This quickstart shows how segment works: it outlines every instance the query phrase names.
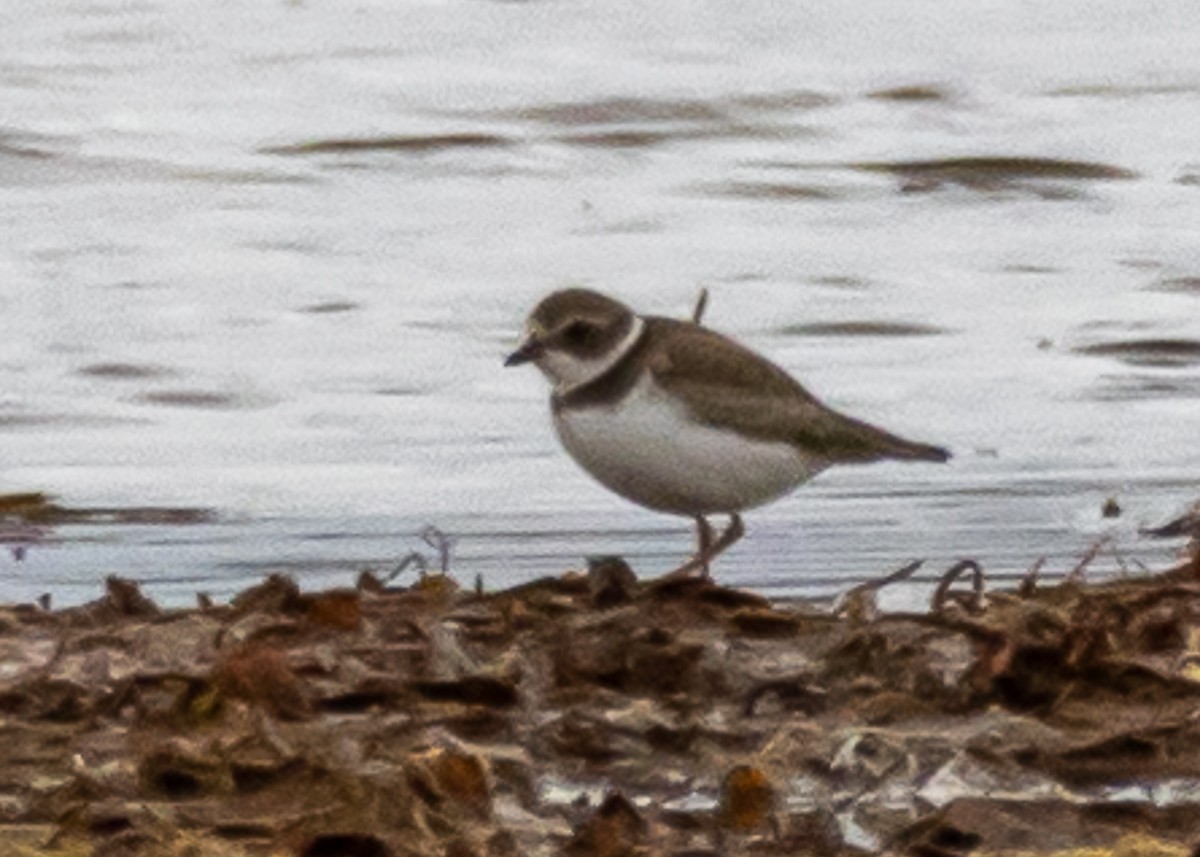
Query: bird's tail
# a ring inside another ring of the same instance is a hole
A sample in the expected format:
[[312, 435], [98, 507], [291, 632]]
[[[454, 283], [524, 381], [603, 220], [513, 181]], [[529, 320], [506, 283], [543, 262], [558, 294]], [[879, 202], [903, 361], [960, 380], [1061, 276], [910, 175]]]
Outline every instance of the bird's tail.
[[805, 431], [800, 439], [805, 447], [818, 449], [832, 462], [856, 462], [863, 463], [885, 459], [917, 461], [946, 462], [952, 457], [948, 450], [939, 446], [907, 440], [861, 420], [841, 414], [826, 408], [822, 408], [803, 423]]
[[940, 446], [907, 440], [888, 433], [884, 456], [893, 459], [918, 461], [945, 462], [951, 458], [950, 451]]

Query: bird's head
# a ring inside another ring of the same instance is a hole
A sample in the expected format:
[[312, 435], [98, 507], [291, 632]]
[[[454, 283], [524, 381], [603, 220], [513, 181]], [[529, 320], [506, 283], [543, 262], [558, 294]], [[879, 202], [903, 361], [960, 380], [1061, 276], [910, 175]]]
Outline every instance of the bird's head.
[[575, 288], [554, 292], [540, 302], [527, 319], [519, 346], [505, 361], [506, 367], [533, 362], [559, 390], [589, 381], [604, 372], [632, 346], [641, 330], [642, 322], [630, 308], [619, 302], [593, 291]]

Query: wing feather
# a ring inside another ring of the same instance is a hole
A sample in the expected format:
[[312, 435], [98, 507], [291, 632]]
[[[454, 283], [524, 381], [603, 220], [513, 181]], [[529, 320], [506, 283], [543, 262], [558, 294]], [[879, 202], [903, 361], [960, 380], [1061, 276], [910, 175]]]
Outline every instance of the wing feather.
[[654, 380], [662, 389], [686, 396], [693, 416], [711, 426], [742, 432], [762, 440], [791, 443], [807, 455], [839, 462], [897, 458], [945, 461], [949, 453], [938, 447], [911, 442], [828, 408], [779, 367], [723, 335], [694, 324], [656, 318], [652, 320], [655, 328], [670, 328], [670, 336], [652, 336], [648, 363]]

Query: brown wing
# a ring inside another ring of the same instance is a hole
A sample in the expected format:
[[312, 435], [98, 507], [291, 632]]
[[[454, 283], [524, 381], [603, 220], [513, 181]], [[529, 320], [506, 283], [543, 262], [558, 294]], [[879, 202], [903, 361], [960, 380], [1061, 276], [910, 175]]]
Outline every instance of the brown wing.
[[687, 395], [693, 415], [708, 425], [739, 431], [763, 440], [789, 442], [813, 456], [828, 459], [830, 463], [894, 458], [946, 461], [950, 454], [938, 447], [911, 442], [826, 407], [782, 369], [730, 339], [706, 328], [665, 318], [650, 318], [647, 341], [649, 366], [655, 381], [665, 389]]

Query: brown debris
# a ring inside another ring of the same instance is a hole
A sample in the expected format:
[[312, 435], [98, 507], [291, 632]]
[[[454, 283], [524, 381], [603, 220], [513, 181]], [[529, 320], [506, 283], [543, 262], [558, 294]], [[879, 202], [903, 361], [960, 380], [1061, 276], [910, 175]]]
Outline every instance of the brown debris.
[[303, 601], [307, 618], [315, 625], [341, 631], [352, 631], [357, 629], [361, 621], [361, 605], [359, 593], [351, 591], [332, 591], [306, 597]]
[[972, 590], [969, 596], [955, 598], [953, 602], [970, 613], [978, 613], [983, 611], [985, 607], [986, 578], [983, 569], [977, 562], [967, 559], [954, 564], [941, 578], [932, 599], [931, 608], [933, 612], [940, 612], [946, 609], [951, 600], [951, 587], [962, 577], [969, 572], [971, 576]]
[[617, 792], [608, 795], [589, 820], [582, 825], [564, 850], [567, 857], [633, 857], [640, 852], [638, 846], [644, 839], [647, 825], [639, 813], [623, 795]]
[[234, 597], [231, 604], [235, 611], [242, 614], [253, 613], [295, 613], [303, 611], [303, 601], [298, 584], [292, 578], [279, 574], [272, 574], [261, 583], [246, 590]]
[[1049, 800], [1000, 802], [971, 798], [957, 801], [905, 832], [896, 844], [900, 847], [897, 853], [922, 857], [956, 857], [960, 855], [1041, 854], [1136, 855], [1185, 857], [1189, 852], [1185, 844], [1194, 833], [1194, 809], [1159, 809], [1131, 804], [1114, 803], [1101, 807], [1082, 806], [1062, 801]]
[[214, 670], [213, 683], [224, 697], [242, 700], [259, 707], [284, 720], [297, 720], [306, 718], [311, 712], [304, 685], [288, 665], [281, 651], [256, 644], [248, 644], [225, 654]]
[[[275, 575], [223, 605], [194, 610], [159, 610], [129, 581], [111, 579], [99, 601], [58, 612], [0, 605], [0, 843], [20, 841], [27, 853], [192, 857], [424, 857], [679, 857], [763, 855], [1039, 855], [1091, 847], [1099, 853], [1186, 853], [1197, 845], [1183, 820], [1200, 812], [1200, 582], [1193, 555], [1164, 575], [1023, 586], [1019, 594], [988, 590], [982, 567], [967, 560], [946, 571], [929, 613], [884, 613], [874, 593], [917, 572], [916, 562], [851, 591], [834, 612], [769, 600], [698, 578], [641, 582], [620, 558], [595, 559], [588, 568], [491, 594], [461, 589], [446, 573], [427, 573], [405, 589], [367, 580], [357, 589], [306, 594], [289, 578]], [[40, 831], [32, 846], [17, 831]]]
[[56, 503], [53, 497], [41, 492], [0, 493], [0, 518], [36, 525], [53, 526], [66, 524], [185, 525], [210, 523], [216, 520], [216, 515], [211, 510], [199, 508], [147, 507], [123, 507], [70, 508]]
[[732, 769], [723, 780], [721, 787], [721, 799], [719, 813], [719, 822], [723, 828], [742, 832], [761, 829], [771, 824], [776, 801], [776, 789], [762, 770], [748, 765], [742, 765]]
[[632, 600], [637, 581], [636, 575], [622, 558], [609, 556], [589, 559], [588, 564], [588, 586], [592, 605], [598, 608], [605, 608], [627, 603]]
[[303, 843], [296, 853], [300, 857], [395, 857], [395, 852], [380, 839], [368, 833], [348, 833], [326, 833], [314, 836]]
[[438, 747], [412, 756], [409, 761], [408, 781], [416, 793], [429, 803], [436, 806], [452, 805], [466, 809], [479, 817], [486, 818], [491, 814], [491, 792], [488, 773], [482, 759], [469, 753]]
[[198, 798], [232, 791], [233, 782], [229, 767], [205, 752], [204, 748], [193, 745], [181, 739], [170, 739], [157, 746], [142, 759], [138, 767], [138, 771], [143, 793], [153, 797], [170, 801]]
[[138, 586], [135, 582], [122, 579], [115, 576], [110, 576], [106, 580], [107, 603], [119, 616], [153, 616], [159, 612], [158, 607], [149, 599], [142, 595]]

